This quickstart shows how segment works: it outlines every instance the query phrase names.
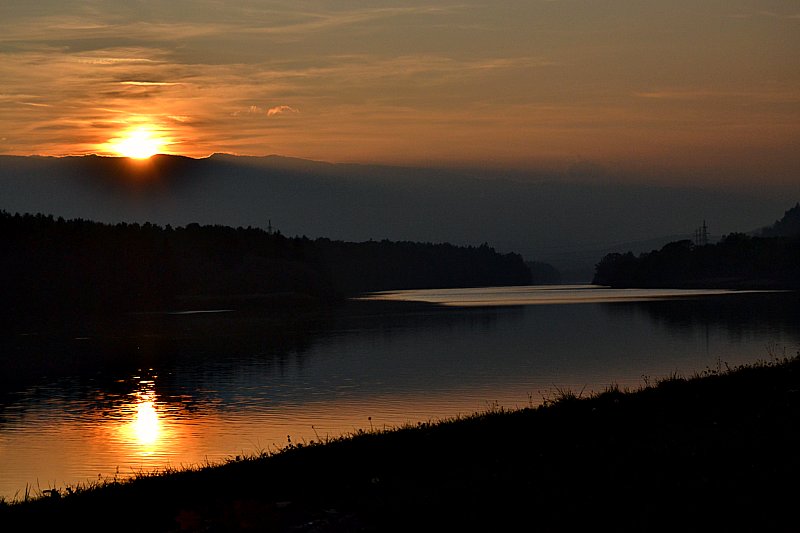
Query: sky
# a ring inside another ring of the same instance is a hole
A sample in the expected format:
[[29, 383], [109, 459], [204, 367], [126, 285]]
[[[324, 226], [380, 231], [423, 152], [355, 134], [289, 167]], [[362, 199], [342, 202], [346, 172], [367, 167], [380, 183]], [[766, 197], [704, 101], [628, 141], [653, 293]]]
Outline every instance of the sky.
[[244, 155], [276, 154], [327, 161], [431, 166], [524, 169], [599, 168], [640, 180], [762, 185], [795, 183], [800, 173], [800, 5], [796, 0], [579, 0], [433, 1], [177, 0], [4, 0], [0, 5], [0, 155], [119, 155], [119, 146], [132, 136], [147, 137], [157, 151], [202, 158], [216, 152]]

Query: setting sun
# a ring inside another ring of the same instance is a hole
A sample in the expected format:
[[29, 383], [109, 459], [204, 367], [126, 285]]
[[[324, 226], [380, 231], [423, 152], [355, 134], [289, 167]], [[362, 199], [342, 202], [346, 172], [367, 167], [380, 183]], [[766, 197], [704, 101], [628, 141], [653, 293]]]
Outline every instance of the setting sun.
[[151, 129], [146, 127], [139, 127], [126, 131], [120, 138], [112, 139], [109, 143], [110, 149], [121, 156], [138, 159], [146, 159], [162, 151], [166, 143], [165, 139], [159, 137], [158, 134]]

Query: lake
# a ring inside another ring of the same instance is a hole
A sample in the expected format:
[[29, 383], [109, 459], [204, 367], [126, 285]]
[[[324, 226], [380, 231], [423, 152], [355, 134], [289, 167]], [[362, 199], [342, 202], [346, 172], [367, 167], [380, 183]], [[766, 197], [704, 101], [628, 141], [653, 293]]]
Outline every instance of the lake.
[[800, 344], [800, 302], [796, 293], [708, 291], [617, 290], [575, 285], [570, 286], [457, 289], [381, 293], [350, 303], [333, 316], [276, 320], [253, 312], [223, 309], [197, 313], [155, 313], [46, 330], [34, 328], [10, 329], [3, 334], [0, 395], [0, 496], [11, 499], [42, 490], [161, 469], [217, 462], [235, 456], [275, 450], [287, 444], [462, 415], [493, 408], [538, 405], [562, 389], [587, 394], [614, 384], [631, 389], [674, 373], [686, 375], [796, 353]]

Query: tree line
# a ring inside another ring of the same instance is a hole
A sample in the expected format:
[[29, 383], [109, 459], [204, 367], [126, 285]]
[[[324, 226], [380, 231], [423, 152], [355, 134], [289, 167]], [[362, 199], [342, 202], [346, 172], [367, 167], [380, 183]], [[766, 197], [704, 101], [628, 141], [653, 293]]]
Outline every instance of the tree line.
[[786, 212], [784, 217], [771, 226], [763, 229], [758, 236], [735, 233], [729, 234], [715, 244], [697, 245], [688, 239], [670, 243], [658, 250], [636, 256], [632, 252], [607, 254], [596, 266], [593, 283], [618, 287], [719, 287], [742, 288], [800, 288], [800, 203]]
[[234, 299], [238, 304], [271, 305], [323, 305], [360, 292], [398, 289], [523, 284], [528, 282], [531, 274], [518, 254], [500, 254], [486, 244], [477, 247], [413, 242], [372, 241], [359, 243], [286, 236], [256, 228], [190, 225], [178, 227], [133, 223], [105, 224], [81, 219], [67, 220], [39, 214], [11, 214], [2, 210], [0, 214], [0, 283], [7, 313], [63, 314], [166, 309]]

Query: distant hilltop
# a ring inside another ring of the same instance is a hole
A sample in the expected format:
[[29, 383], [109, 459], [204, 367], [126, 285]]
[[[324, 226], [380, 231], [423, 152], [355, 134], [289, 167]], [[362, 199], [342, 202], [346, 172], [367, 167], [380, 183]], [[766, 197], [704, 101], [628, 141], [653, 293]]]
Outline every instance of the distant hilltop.
[[761, 235], [765, 237], [787, 237], [800, 235], [800, 201], [794, 207], [786, 211], [781, 219], [777, 220], [774, 224], [762, 230]]

